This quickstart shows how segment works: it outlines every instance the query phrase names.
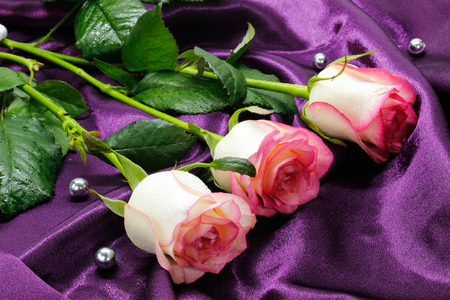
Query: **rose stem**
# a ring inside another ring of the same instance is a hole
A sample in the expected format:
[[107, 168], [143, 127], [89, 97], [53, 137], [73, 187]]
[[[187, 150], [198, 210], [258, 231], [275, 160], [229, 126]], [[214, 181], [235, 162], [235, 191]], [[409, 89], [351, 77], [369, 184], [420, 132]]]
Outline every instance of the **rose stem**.
[[[76, 133], [82, 136], [82, 132], [88, 132], [75, 120], [71, 117], [68, 112], [41, 93], [26, 83], [22, 88], [25, 92], [36, 100], [50, 111], [60, 119], [63, 124], [67, 124], [62, 126], [70, 128], [62, 128], [66, 131], [72, 132], [73, 129], [75, 131], [70, 134]], [[112, 153], [103, 153], [111, 162], [122, 174], [126, 174], [125, 171], [115, 155]]]
[[[275, 82], [246, 78], [246, 83], [248, 87], [252, 87], [257, 88], [289, 94], [289, 95], [303, 98], [307, 100], [309, 99], [309, 94], [307, 86], [277, 82]], [[197, 75], [198, 71], [195, 67], [187, 67], [178, 71], [178, 72], [189, 75], [193, 75], [193, 76]], [[211, 72], [206, 71], [202, 73], [202, 77], [213, 79], [218, 79], [217, 75]]]
[[[309, 98], [309, 94], [307, 86], [277, 82], [268, 81], [246, 78], [246, 83], [248, 87], [260, 88], [262, 89], [279, 92], [306, 99], [307, 101]], [[94, 64], [82, 58], [61, 54], [37, 48], [41, 51], [38, 53], [31, 52], [37, 55], [43, 56], [39, 53], [46, 53], [49, 55], [55, 56], [63, 60], [81, 65], [90, 66], [95, 66]], [[28, 44], [13, 41], [11, 40], [5, 39], [0, 42], [3, 42], [6, 46], [15, 48], [30, 52], [28, 47], [36, 48]], [[192, 67], [187, 67], [178, 71], [178, 72], [189, 75], [196, 75], [198, 72], [196, 68]], [[215, 74], [211, 72], [205, 71], [202, 76], [203, 77], [217, 80], [218, 78]]]
[[[145, 105], [127, 96], [116, 90], [109, 85], [98, 80], [87, 73], [82, 69], [75, 66], [62, 59], [61, 59], [46, 51], [36, 47], [33, 47], [28, 44], [14, 41], [7, 39], [2, 39], [0, 43], [12, 49], [18, 49], [23, 50], [46, 59], [76, 74], [84, 79], [104, 93], [126, 104], [139, 109], [153, 116], [169, 122], [193, 134], [197, 135], [198, 138], [205, 140], [205, 136], [204, 131], [192, 131], [188, 123], [183, 121]], [[220, 140], [221, 136], [211, 132], [205, 131], [210, 135]]]
[[43, 37], [38, 41], [34, 43], [30, 44], [33, 48], [34, 47], [45, 42], [49, 40], [52, 34], [68, 19], [70, 15], [78, 9], [78, 7], [84, 2], [79, 2], [61, 19], [55, 27], [53, 27], [47, 35]]

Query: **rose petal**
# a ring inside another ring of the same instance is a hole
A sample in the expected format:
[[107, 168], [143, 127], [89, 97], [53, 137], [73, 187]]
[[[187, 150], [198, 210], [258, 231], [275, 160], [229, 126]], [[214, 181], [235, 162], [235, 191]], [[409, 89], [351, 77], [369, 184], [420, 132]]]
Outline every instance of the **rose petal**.
[[189, 284], [195, 281], [202, 276], [206, 272], [201, 271], [190, 265], [185, 267], [181, 267], [175, 262], [173, 258], [163, 253], [158, 243], [156, 243], [156, 255], [158, 262], [161, 266], [163, 268], [169, 272], [171, 276], [174, 283], [179, 284], [184, 282]]
[[[346, 116], [352, 123], [354, 128], [359, 131], [364, 129], [378, 113], [383, 104], [392, 92], [397, 92], [401, 87], [401, 85], [390, 85], [388, 86], [376, 83], [368, 76], [360, 72], [360, 69], [349, 67], [340, 75], [332, 80], [324, 80], [314, 83], [310, 93], [310, 103], [319, 102], [326, 102], [333, 106]], [[343, 65], [332, 65], [318, 74], [319, 78], [326, 78], [331, 77], [339, 73]]]
[[124, 208], [124, 223], [126, 232], [131, 241], [139, 248], [147, 252], [155, 254], [155, 250], [156, 240], [154, 232], [152, 223], [148, 217], [134, 208], [130, 205], [126, 204]]
[[214, 152], [214, 158], [217, 159], [230, 156], [231, 157], [247, 158], [258, 150], [259, 145], [266, 135], [274, 130], [273, 127], [269, 126], [266, 124], [262, 124], [252, 120], [248, 120], [239, 123], [233, 127], [231, 131], [223, 138], [219, 142], [216, 146]]
[[171, 172], [172, 174], [179, 184], [182, 187], [188, 192], [199, 197], [203, 196], [203, 195], [211, 192], [203, 182], [197, 177], [187, 172], [184, 172], [172, 170]]
[[[200, 270], [207, 272], [215, 273], [215, 274], [219, 273], [226, 264], [231, 261], [237, 256], [245, 250], [247, 246], [245, 235], [245, 231], [240, 228], [238, 230], [238, 234], [235, 239], [233, 243], [227, 248], [223, 248], [219, 255], [215, 256], [211, 256], [210, 259], [203, 264], [199, 263], [193, 263], [194, 266]], [[240, 226], [239, 224], [236, 225]]]
[[314, 133], [309, 130], [302, 128], [298, 128], [298, 130], [302, 130], [308, 137], [308, 143], [317, 149], [317, 153], [316, 166], [319, 179], [327, 172], [332, 163], [334, 158], [333, 154], [329, 148], [325, 144], [322, 139], [318, 135]]
[[373, 144], [382, 151], [386, 150], [386, 145], [385, 128], [384, 117], [380, 112], [366, 128], [358, 133], [361, 139], [361, 140], [369, 142]]
[[[255, 192], [253, 184], [249, 184], [246, 189], [248, 194], [249, 204], [252, 211], [255, 215], [270, 217], [276, 214], [277, 212], [272, 206], [269, 202], [264, 202], [264, 200], [261, 200]], [[259, 203], [255, 205], [254, 203]]]
[[300, 132], [304, 134], [305, 138], [308, 142], [308, 144], [314, 147], [318, 150], [317, 153], [317, 162], [316, 160], [317, 167], [317, 171], [319, 175], [319, 178], [323, 176], [329, 168], [333, 160], [333, 155], [331, 151], [325, 144], [322, 139], [316, 134], [309, 130], [305, 128], [295, 128], [291, 126], [281, 123], [275, 122], [271, 122], [280, 132], [295, 131], [296, 133], [296, 138], [299, 138]]
[[[194, 206], [200, 196], [189, 192], [194, 189], [201, 192], [207, 193], [211, 192], [202, 181], [197, 177], [187, 172], [175, 171], [169, 171], [165, 172], [161, 172], [149, 175], [142, 181], [138, 185], [133, 192], [128, 203], [137, 210], [146, 215], [152, 220], [156, 237], [162, 246], [172, 243], [174, 230], [176, 226], [187, 218], [189, 210]], [[186, 183], [195, 188], [191, 189], [186, 189], [185, 184], [179, 184], [182, 182]], [[173, 177], [176, 173], [177, 178]]]
[[370, 144], [365, 144], [360, 138], [349, 119], [331, 105], [323, 102], [315, 102], [310, 104], [305, 108], [305, 112], [308, 118], [317, 125], [326, 136], [352, 141], [358, 144], [375, 162], [380, 163], [386, 161], [389, 156], [389, 151], [383, 151]]
[[414, 89], [409, 81], [400, 75], [390, 73], [386, 70], [379, 68], [358, 68], [357, 71], [362, 73], [372, 78], [372, 80], [378, 83], [385, 85], [401, 85], [397, 94], [402, 98], [409, 104], [411, 105], [415, 102], [416, 96]]

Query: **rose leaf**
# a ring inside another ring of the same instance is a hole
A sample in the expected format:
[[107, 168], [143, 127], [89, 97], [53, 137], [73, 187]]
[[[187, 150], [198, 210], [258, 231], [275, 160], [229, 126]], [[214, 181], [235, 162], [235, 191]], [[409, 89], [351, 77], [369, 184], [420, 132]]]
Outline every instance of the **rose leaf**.
[[85, 101], [81, 94], [74, 88], [65, 82], [56, 80], [48, 80], [42, 82], [35, 86], [35, 89], [49, 97], [53, 101], [60, 105], [69, 113], [72, 118], [76, 118], [81, 115], [88, 111], [88, 109]]
[[249, 47], [253, 40], [255, 35], [255, 30], [253, 26], [249, 23], [248, 24], [248, 29], [246, 34], [241, 42], [236, 48], [236, 49], [232, 51], [226, 61], [227, 62], [232, 65], [234, 65], [234, 64], [238, 59], [246, 50]]
[[[124, 156], [142, 168], [148, 173], [160, 170], [167, 167], [173, 166], [182, 159], [196, 141], [196, 138], [175, 125], [159, 119], [140, 119], [126, 126], [114, 134], [104, 139], [107, 144], [119, 154]], [[102, 154], [95, 152], [90, 152], [105, 161]]]
[[215, 73], [224, 86], [228, 93], [229, 97], [230, 105], [235, 105], [241, 103], [245, 98], [247, 94], [247, 88], [245, 78], [243, 74], [238, 70], [230, 64], [207, 52], [199, 47], [195, 47], [194, 50], [195, 54], [200, 56], [204, 58], [209, 65], [210, 69]]
[[55, 139], [55, 143], [61, 146], [61, 150], [63, 157], [67, 154], [69, 147], [69, 138], [66, 133], [63, 129], [61, 120], [47, 109], [41, 105], [35, 100], [32, 98], [20, 97], [18, 92], [15, 96], [15, 99], [9, 106], [6, 113], [7, 116], [11, 116], [13, 115], [30, 118], [33, 117], [37, 119], [44, 125], [45, 129], [53, 135]]
[[75, 28], [76, 46], [81, 51], [84, 58], [92, 61], [94, 57], [100, 58], [105, 61], [120, 61], [122, 46], [139, 17], [147, 11], [144, 5], [138, 0], [91, 0], [85, 2], [80, 8], [77, 13], [74, 26]]
[[144, 71], [148, 73], [159, 70], [172, 69], [173, 63], [178, 56], [178, 47], [174, 38], [170, 32], [165, 26], [161, 16], [161, 3], [141, 16], [137, 21], [129, 36], [125, 42], [122, 51], [122, 60], [126, 69], [137, 72]]
[[53, 135], [47, 131], [40, 121], [34, 118], [10, 116], [5, 116], [1, 120], [2, 125], [0, 131], [0, 174], [1, 181], [0, 190], [0, 210], [3, 218], [11, 218], [31, 207], [41, 202], [52, 194], [54, 190], [54, 185], [61, 162], [61, 150], [60, 146], [55, 144]]
[[[265, 90], [257, 88], [252, 88], [248, 87], [247, 90], [247, 97], [239, 107], [244, 106], [248, 106], [255, 105], [263, 107], [271, 110], [276, 113], [280, 113], [293, 116], [300, 113], [292, 96], [283, 93], [272, 91]], [[280, 82], [276, 76], [272, 75], [265, 74], [255, 69], [251, 69], [238, 63], [235, 67], [247, 78], [276, 82]]]
[[234, 157], [225, 157], [223, 158], [214, 160], [211, 165], [212, 168], [216, 170], [226, 171], [230, 171], [235, 172], [253, 177], [256, 175], [256, 171], [255, 167], [251, 162], [246, 159]]
[[127, 90], [131, 90], [133, 89], [135, 85], [135, 81], [131, 75], [129, 73], [122, 69], [116, 66], [102, 61], [97, 59], [98, 58], [94, 58], [94, 63], [99, 70], [106, 75], [115, 80], [124, 86]]
[[24, 84], [28, 83], [26, 79], [20, 73], [22, 72], [17, 72], [5, 67], [0, 67], [0, 92], [2, 92]]
[[163, 111], [171, 109], [184, 114], [193, 114], [206, 113], [218, 111], [229, 105], [228, 95], [219, 81], [203, 78], [195, 79], [188, 75], [178, 73], [170, 71], [158, 71], [146, 75], [136, 87], [135, 92], [137, 92], [135, 99], [159, 110]]

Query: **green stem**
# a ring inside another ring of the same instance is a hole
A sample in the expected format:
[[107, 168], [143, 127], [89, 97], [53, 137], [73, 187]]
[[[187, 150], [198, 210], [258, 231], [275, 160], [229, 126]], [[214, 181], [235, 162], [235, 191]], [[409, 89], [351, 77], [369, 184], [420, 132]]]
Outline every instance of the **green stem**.
[[79, 64], [78, 65], [88, 66], [91, 67], [95, 67], [95, 65], [93, 62], [89, 62], [89, 61], [82, 58], [77, 57], [53, 52], [46, 50], [38, 48], [36, 48], [41, 50], [41, 51], [58, 58], [67, 62]]
[[52, 28], [48, 34], [40, 39], [40, 40], [34, 43], [30, 44], [32, 47], [36, 47], [36, 46], [41, 44], [49, 40], [51, 36], [67, 19], [82, 3], [83, 2], [79, 2], [62, 18], [54, 28]]
[[[309, 98], [309, 94], [307, 86], [298, 85], [278, 82], [274, 82], [254, 79], [246, 78], [246, 83], [248, 87], [252, 87], [257, 88], [279, 92], [306, 99], [307, 101]], [[196, 75], [198, 72], [196, 68], [192, 67], [187, 67], [178, 71], [178, 72], [189, 75]], [[211, 72], [205, 71], [202, 75], [202, 77], [213, 79], [219, 79], [215, 74]]]
[[[77, 133], [81, 136], [83, 132], [87, 132], [77, 121], [70, 117], [70, 116], [64, 109], [44, 95], [29, 85], [26, 84], [22, 86], [23, 90], [32, 97], [49, 110], [60, 119], [63, 124], [67, 124], [69, 127], [75, 131], [72, 133]], [[117, 158], [113, 153], [103, 153], [111, 162], [122, 174], [126, 174], [124, 169], [122, 165]]]
[[[60, 119], [63, 123], [68, 122], [72, 119], [64, 109], [55, 103], [47, 97], [29, 85], [26, 84], [22, 86], [23, 90], [49, 110]], [[82, 133], [82, 130], [77, 133]]]
[[[308, 100], [309, 98], [309, 92], [307, 86], [300, 85], [269, 81], [246, 78], [246, 83], [248, 87], [258, 88], [273, 91], [279, 92], [291, 95], [295, 97], [299, 97]], [[86, 66], [96, 66], [93, 63], [81, 58], [57, 53], [37, 48], [40, 50], [40, 53], [45, 53], [54, 57], [60, 58], [62, 60]], [[30, 46], [27, 44], [16, 42], [10, 40], [4, 39], [3, 42], [6, 46], [15, 48], [30, 52], [27, 46]], [[187, 67], [178, 71], [178, 72], [189, 75], [197, 75], [198, 71], [195, 67]], [[212, 79], [218, 79], [217, 75], [211, 72], [205, 71], [202, 75], [202, 77]], [[33, 54], [40, 55], [35, 53]]]
[[[204, 134], [196, 132], [192, 132], [188, 123], [183, 121], [145, 105], [117, 91], [109, 85], [98, 80], [87, 73], [82, 69], [75, 66], [39, 48], [33, 47], [27, 44], [14, 41], [7, 39], [3, 39], [0, 43], [3, 44], [11, 49], [18, 49], [23, 50], [46, 59], [76, 74], [84, 79], [94, 86], [101, 90], [104, 93], [126, 104], [139, 109], [151, 115], [174, 124], [183, 129], [196, 135], [203, 140], [205, 140]], [[208, 132], [210, 135], [220, 137], [219, 135]]]
[[188, 164], [190, 165], [183, 166], [177, 169], [177, 170], [182, 171], [186, 171], [186, 172], [196, 168], [200, 168], [200, 167], [204, 168], [208, 168], [212, 166], [214, 164], [210, 163], [194, 163], [192, 164]]
[[0, 53], [0, 58], [7, 59], [24, 65], [29, 69], [34, 69], [34, 63], [28, 59], [15, 55], [9, 53], [1, 52]]
[[28, 68], [30, 72], [30, 76], [29, 83], [31, 84], [32, 81], [34, 76], [34, 71], [38, 71], [39, 70], [39, 66], [42, 65], [35, 60], [28, 59], [15, 55], [8, 53], [0, 52], [0, 58], [11, 60], [24, 65]]

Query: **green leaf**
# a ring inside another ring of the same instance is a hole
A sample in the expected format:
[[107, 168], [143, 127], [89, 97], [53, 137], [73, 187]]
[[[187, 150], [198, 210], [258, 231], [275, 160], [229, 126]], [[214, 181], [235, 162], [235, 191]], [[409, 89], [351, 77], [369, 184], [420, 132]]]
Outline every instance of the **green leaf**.
[[185, 60], [179, 65], [175, 68], [175, 71], [179, 71], [185, 68], [190, 66], [195, 68], [196, 70], [197, 68], [197, 74], [196, 74], [191, 77], [196, 78], [200, 78], [203, 74], [205, 70], [205, 67], [209, 67], [206, 61], [202, 56], [196, 55], [193, 49], [190, 49], [181, 54], [177, 57], [177, 61], [183, 59]]
[[145, 178], [147, 177], [147, 173], [138, 165], [134, 163], [130, 160], [124, 156], [119, 154], [116, 152], [115, 154], [121, 164], [124, 168], [126, 174], [124, 174], [132, 190], [134, 190], [139, 183]]
[[219, 81], [202, 78], [195, 79], [190, 76], [170, 71], [161, 71], [148, 74], [144, 78], [136, 87], [135, 92], [139, 93], [135, 99], [148, 105], [149, 106], [162, 111], [171, 109], [184, 114], [193, 114], [206, 113], [218, 111], [229, 105], [228, 96], [222, 85]]
[[[104, 139], [105, 142], [118, 153], [126, 157], [149, 173], [173, 166], [185, 156], [197, 139], [175, 125], [159, 119], [142, 119], [126, 126], [116, 133]], [[103, 155], [98, 155], [93, 152], [91, 152], [103, 160]]]
[[[29, 96], [21, 90], [15, 89], [9, 96], [12, 101], [7, 110], [7, 115], [15, 115], [25, 117], [34, 117], [41, 121], [47, 130], [54, 135], [55, 143], [61, 146], [62, 155], [65, 156], [69, 148], [69, 138], [63, 129], [61, 120], [37, 101]], [[48, 80], [50, 81], [45, 81], [35, 86], [35, 89], [44, 94], [67, 111], [72, 117], [77, 117], [88, 110], [85, 101], [79, 92], [65, 82], [54, 80]]]
[[147, 178], [147, 173], [138, 165], [134, 163], [129, 159], [113, 150], [108, 144], [100, 140], [87, 132], [83, 132], [82, 136], [87, 146], [103, 154], [109, 158], [112, 156], [116, 158], [118, 162], [122, 167], [120, 170], [127, 180], [130, 186], [133, 190], [146, 176]]
[[73, 119], [83, 114], [88, 111], [88, 109], [85, 101], [81, 94], [74, 88], [68, 84], [62, 81], [54, 80], [48, 80], [42, 82], [35, 86], [35, 89], [49, 97], [52, 100], [63, 107], [70, 115]]
[[255, 30], [253, 26], [249, 23], [248, 24], [248, 29], [246, 34], [241, 42], [236, 48], [235, 50], [231, 51], [231, 52], [227, 60], [226, 60], [229, 64], [234, 65], [234, 64], [238, 59], [246, 50], [249, 47], [253, 40], [255, 35]]
[[60, 145], [62, 154], [64, 157], [67, 153], [69, 148], [69, 138], [66, 133], [63, 129], [61, 120], [51, 112], [40, 104], [35, 99], [28, 97], [28, 95], [23, 92], [18, 90], [16, 94], [14, 95], [15, 99], [9, 106], [6, 113], [7, 116], [11, 116], [13, 115], [30, 118], [33, 117], [39, 120], [44, 125], [45, 129], [53, 135], [55, 139], [56, 144]]
[[234, 157], [223, 157], [225, 158], [218, 159], [213, 161], [211, 167], [216, 170], [226, 171], [230, 171], [235, 172], [253, 177], [256, 175], [256, 168], [251, 162], [246, 159]]
[[118, 215], [122, 217], [124, 217], [124, 208], [127, 203], [121, 200], [116, 200], [110, 199], [104, 196], [99, 194], [94, 190], [87, 188], [88, 191], [92, 194], [101, 198], [108, 208], [113, 212]]
[[75, 28], [76, 46], [81, 51], [84, 58], [88, 60], [92, 60], [96, 57], [108, 62], [121, 60], [121, 49], [131, 30], [135, 25], [138, 18], [147, 11], [139, 0], [88, 0], [82, 5], [77, 14], [75, 20]]
[[9, 218], [13, 217], [27, 209], [41, 202], [52, 194], [54, 190], [54, 184], [61, 161], [61, 151], [60, 146], [55, 144], [52, 136], [37, 119], [11, 116], [6, 116], [1, 121], [2, 125], [0, 131], [0, 177], [1, 181], [0, 190], [0, 209], [4, 217]]
[[[276, 113], [281, 113], [287, 115], [295, 115], [299, 113], [298, 108], [292, 96], [283, 93], [255, 88], [250, 88], [250, 86], [247, 90], [247, 97], [240, 106], [248, 106], [255, 105], [272, 110]], [[276, 76], [264, 74], [258, 70], [249, 68], [243, 65], [237, 64], [236, 68], [247, 78], [276, 82], [280, 82]]]
[[173, 63], [176, 59], [178, 55], [178, 47], [174, 38], [170, 32], [165, 26], [161, 16], [161, 3], [144, 14], [137, 20], [136, 25], [132, 30], [129, 36], [125, 42], [122, 51], [122, 60], [126, 69], [139, 72], [144, 70], [148, 73], [159, 70], [172, 69]]
[[103, 73], [108, 76], [112, 78], [124, 86], [127, 90], [131, 90], [133, 89], [135, 85], [135, 81], [131, 75], [129, 73], [122, 69], [114, 65], [109, 64], [105, 62], [101, 61], [96, 58], [94, 58], [94, 62], [97, 68]]
[[230, 105], [236, 105], [242, 102], [245, 98], [247, 94], [247, 88], [245, 78], [243, 74], [230, 64], [207, 52], [199, 47], [195, 47], [194, 50], [195, 54], [200, 56], [204, 58], [208, 63], [213, 72], [215, 73], [224, 86], [228, 93], [229, 97]]
[[5, 67], [0, 67], [0, 92], [2, 92], [24, 84], [27, 84], [28, 82], [21, 74], [21, 72], [17, 72]]

